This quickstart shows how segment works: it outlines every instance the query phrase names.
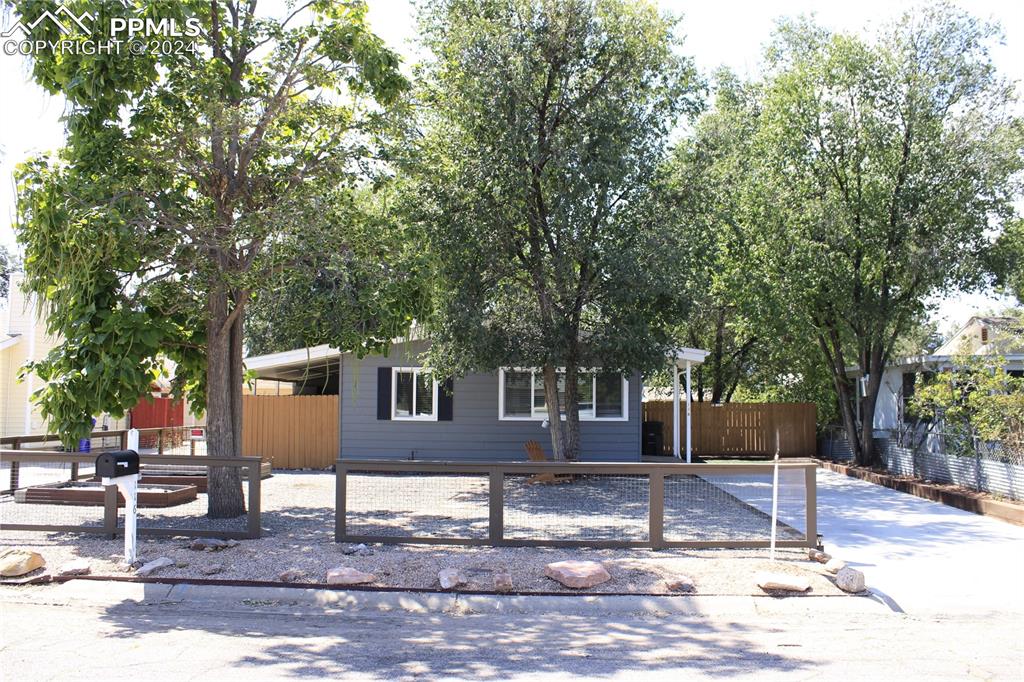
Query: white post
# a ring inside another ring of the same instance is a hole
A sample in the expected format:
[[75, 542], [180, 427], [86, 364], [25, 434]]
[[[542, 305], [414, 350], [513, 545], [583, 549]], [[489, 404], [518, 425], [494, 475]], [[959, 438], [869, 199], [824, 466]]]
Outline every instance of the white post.
[[680, 397], [679, 374], [679, 369], [677, 364], [673, 361], [673, 456], [678, 459], [681, 455], [680, 450]]
[[778, 493], [779, 461], [780, 446], [779, 439], [779, 434], [777, 429], [776, 436], [776, 449], [774, 459], [773, 473], [772, 496], [771, 530], [770, 539], [770, 562], [775, 560], [776, 533], [777, 521]]
[[124, 544], [125, 562], [130, 565], [137, 560], [137, 545], [136, 541], [137, 531], [137, 490], [139, 475], [125, 476], [116, 485], [125, 498], [125, 527]]
[[[139, 475], [120, 478], [117, 485], [125, 499], [125, 534], [124, 538], [125, 560], [128, 565], [135, 562], [137, 558], [137, 496]], [[132, 428], [128, 431], [126, 441], [127, 449], [139, 453], [139, 429]]]
[[692, 449], [691, 428], [692, 423], [691, 412], [691, 402], [692, 398], [691, 383], [691, 363], [688, 359], [686, 362], [686, 459], [687, 463], [691, 463], [691, 453]]

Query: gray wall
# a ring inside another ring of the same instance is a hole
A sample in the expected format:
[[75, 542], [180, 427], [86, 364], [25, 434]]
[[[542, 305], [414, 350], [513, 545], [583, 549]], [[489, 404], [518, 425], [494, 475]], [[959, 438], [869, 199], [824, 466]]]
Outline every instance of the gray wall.
[[[346, 354], [343, 359], [343, 383], [340, 434], [342, 459], [409, 459], [414, 451], [416, 460], [488, 460], [505, 461], [526, 460], [524, 445], [528, 440], [537, 440], [550, 456], [550, 433], [537, 421], [499, 421], [498, 416], [498, 373], [470, 374], [454, 381], [452, 421], [409, 421], [377, 420], [376, 415], [377, 389], [377, 368], [383, 366], [418, 366], [417, 354], [425, 347], [423, 341], [393, 346], [388, 356], [375, 355], [360, 359]], [[639, 374], [629, 377], [628, 406], [628, 421], [602, 422], [581, 421], [581, 459], [589, 461], [639, 461], [641, 448], [641, 382]]]

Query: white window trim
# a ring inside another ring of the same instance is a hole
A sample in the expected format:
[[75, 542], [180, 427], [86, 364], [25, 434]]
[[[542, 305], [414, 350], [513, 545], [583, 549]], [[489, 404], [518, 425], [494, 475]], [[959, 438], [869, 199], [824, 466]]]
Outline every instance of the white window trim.
[[432, 415], [397, 415], [397, 376], [400, 372], [414, 374], [412, 406], [414, 411], [416, 403], [417, 377], [426, 370], [421, 367], [392, 367], [391, 397], [391, 419], [397, 421], [438, 421], [438, 383], [436, 379], [432, 380], [433, 402]]
[[[498, 421], [532, 421], [539, 422], [547, 419], [546, 410], [544, 414], [533, 416], [506, 416], [504, 400], [505, 375], [506, 371], [531, 372], [531, 394], [530, 398], [531, 414], [534, 410], [534, 401], [535, 381], [533, 376], [541, 370], [525, 367], [510, 367], [506, 368], [499, 368], [498, 379]], [[625, 422], [629, 420], [629, 382], [625, 375], [621, 375], [623, 403], [621, 416], [613, 417], [596, 417], [596, 373], [601, 370], [597, 368], [581, 368], [580, 371], [594, 372], [592, 380], [592, 397], [593, 413], [588, 417], [586, 412], [580, 411], [580, 421], [617, 422]], [[557, 370], [564, 371], [564, 367]], [[562, 415], [563, 421], [566, 416]]]

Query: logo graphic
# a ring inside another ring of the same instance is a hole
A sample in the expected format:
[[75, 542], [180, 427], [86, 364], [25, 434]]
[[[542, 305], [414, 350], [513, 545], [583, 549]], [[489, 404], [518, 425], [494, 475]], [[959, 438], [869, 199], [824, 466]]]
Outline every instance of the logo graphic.
[[[42, 22], [48, 20], [54, 24], [62, 34], [70, 34], [75, 24], [84, 32], [90, 32], [92, 28], [84, 22], [91, 22], [95, 20], [95, 16], [86, 11], [79, 15], [75, 15], [73, 11], [61, 4], [55, 12], [45, 11], [35, 19], [26, 24], [19, 20], [7, 31], [0, 33], [0, 37], [6, 38], [12, 36], [19, 29], [25, 37], [30, 37], [32, 31]], [[66, 15], [63, 21], [57, 15]]]
[[[180, 54], [186, 52], [196, 54], [197, 47], [193, 39], [201, 35], [202, 25], [198, 17], [177, 18], [145, 17], [136, 16], [132, 0], [120, 0], [121, 5], [128, 11], [125, 16], [110, 17], [108, 26], [96, 25], [97, 17], [88, 11], [78, 13], [61, 3], [54, 10], [47, 9], [34, 18], [22, 16], [8, 29], [0, 32], [0, 42], [3, 54], [25, 56], [44, 52], [82, 54]], [[47, 28], [50, 34], [54, 26], [59, 34], [52, 38], [34, 38], [33, 34], [41, 26]]]

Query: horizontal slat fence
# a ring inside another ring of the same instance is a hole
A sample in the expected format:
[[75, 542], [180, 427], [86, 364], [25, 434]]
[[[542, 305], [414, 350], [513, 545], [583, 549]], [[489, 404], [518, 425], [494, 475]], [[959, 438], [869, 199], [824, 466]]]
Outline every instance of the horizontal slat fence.
[[[692, 452], [698, 456], [718, 456], [773, 455], [776, 447], [777, 434], [781, 457], [813, 457], [816, 452], [816, 406], [812, 403], [732, 403], [717, 405], [706, 403], [692, 403]], [[672, 454], [672, 401], [649, 401], [644, 403], [644, 421], [658, 421], [662, 423], [663, 441], [663, 454]], [[685, 402], [680, 403], [681, 448], [685, 450]]]
[[243, 419], [242, 450], [244, 455], [258, 456], [272, 463], [273, 468], [307, 468], [322, 469], [331, 467], [337, 458], [339, 445], [338, 395], [288, 396], [250, 395], [243, 397]]

